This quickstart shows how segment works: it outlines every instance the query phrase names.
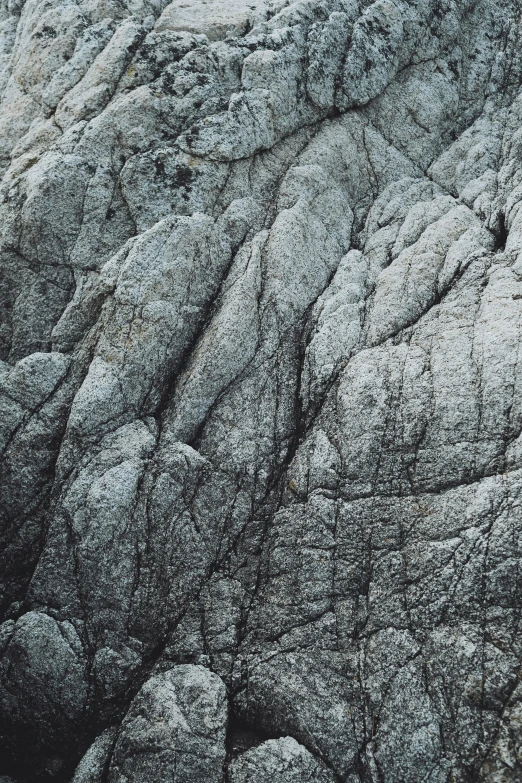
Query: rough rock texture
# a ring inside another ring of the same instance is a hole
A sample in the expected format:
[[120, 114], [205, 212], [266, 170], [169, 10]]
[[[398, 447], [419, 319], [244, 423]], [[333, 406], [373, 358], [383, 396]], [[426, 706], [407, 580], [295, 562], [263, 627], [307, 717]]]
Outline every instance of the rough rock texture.
[[316, 783], [333, 783], [336, 779], [335, 775], [317, 760], [310, 752], [291, 737], [286, 737], [279, 739], [266, 741], [258, 747], [248, 751], [233, 760], [229, 767], [229, 778], [232, 783], [254, 783], [259, 780], [269, 780], [275, 783], [300, 783], [304, 781]]
[[0, 485], [0, 780], [26, 783], [243, 783], [520, 783], [522, 775], [522, 11], [519, 0], [147, 0], [0, 0], [0, 434], [2, 458]]

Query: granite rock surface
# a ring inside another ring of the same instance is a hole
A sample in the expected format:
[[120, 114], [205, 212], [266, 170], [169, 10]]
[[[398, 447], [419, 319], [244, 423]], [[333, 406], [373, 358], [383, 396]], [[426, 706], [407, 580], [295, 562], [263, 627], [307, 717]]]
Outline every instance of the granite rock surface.
[[522, 9], [519, 0], [103, 0], [0, 0], [0, 725], [1, 783], [521, 783], [522, 763]]

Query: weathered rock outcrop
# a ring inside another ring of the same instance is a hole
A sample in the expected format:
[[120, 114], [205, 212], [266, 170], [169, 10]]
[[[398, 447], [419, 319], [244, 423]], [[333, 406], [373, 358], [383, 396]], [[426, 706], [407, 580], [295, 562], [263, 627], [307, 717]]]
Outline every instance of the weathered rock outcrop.
[[152, 0], [0, 0], [0, 435], [2, 459], [0, 485], [0, 773], [20, 783], [254, 783], [518, 783], [522, 776], [522, 11], [519, 0]]

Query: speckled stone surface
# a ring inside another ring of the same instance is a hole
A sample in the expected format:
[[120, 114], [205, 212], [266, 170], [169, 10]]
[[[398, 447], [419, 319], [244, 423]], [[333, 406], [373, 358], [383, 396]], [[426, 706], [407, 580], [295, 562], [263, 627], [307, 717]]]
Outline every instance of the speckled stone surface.
[[522, 10], [518, 0], [200, 0], [0, 0], [0, 699], [1, 783], [518, 783], [522, 780], [522, 560]]

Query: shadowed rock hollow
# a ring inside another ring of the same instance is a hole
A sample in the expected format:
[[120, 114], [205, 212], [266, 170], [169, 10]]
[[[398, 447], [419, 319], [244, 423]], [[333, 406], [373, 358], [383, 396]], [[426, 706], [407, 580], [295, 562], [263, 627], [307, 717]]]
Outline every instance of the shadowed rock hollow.
[[2, 459], [0, 490], [0, 726], [2, 783], [502, 783], [522, 781], [522, 8], [517, 0], [254, 0], [0, 0], [0, 436]]

